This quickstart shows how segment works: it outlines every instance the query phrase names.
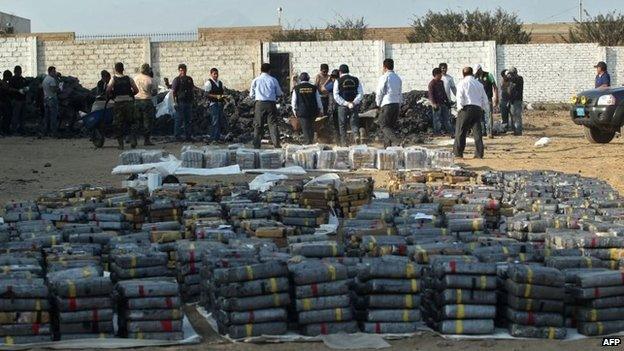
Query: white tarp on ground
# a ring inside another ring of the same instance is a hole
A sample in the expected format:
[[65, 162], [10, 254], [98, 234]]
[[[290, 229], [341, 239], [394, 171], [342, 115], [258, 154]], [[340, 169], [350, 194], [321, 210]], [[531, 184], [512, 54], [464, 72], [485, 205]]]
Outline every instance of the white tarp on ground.
[[288, 179], [288, 176], [281, 174], [267, 173], [259, 175], [252, 180], [249, 184], [249, 190], [256, 190], [262, 192], [268, 191], [271, 188], [280, 180]]
[[163, 177], [169, 175], [191, 175], [204, 176], [241, 174], [240, 166], [236, 165], [217, 168], [188, 168], [182, 167], [182, 161], [172, 155], [168, 155], [166, 161], [161, 162], [133, 165], [120, 165], [115, 167], [112, 171], [112, 175], [120, 175], [144, 173], [150, 171], [155, 171], [161, 174]]
[[[489, 339], [516, 340], [539, 340], [534, 338], [526, 338], [514, 337], [510, 335], [507, 329], [503, 328], [496, 328], [493, 334], [483, 335], [452, 335], [435, 333], [446, 339], [463, 340], [485, 340]], [[572, 341], [584, 339], [589, 337], [579, 333], [577, 329], [573, 328], [567, 328], [566, 338], [561, 341]], [[618, 332], [620, 333], [611, 334], [611, 336], [620, 336], [624, 335], [624, 332]]]
[[261, 173], [272, 173], [276, 174], [295, 175], [303, 175], [308, 174], [306, 170], [299, 166], [288, 166], [290, 167], [286, 167], [274, 169], [247, 169], [242, 172], [247, 173], [254, 173], [252, 174]]
[[[176, 341], [128, 339], [124, 338], [102, 338], [82, 339], [48, 342], [27, 344], [7, 345], [0, 345], [0, 350], [26, 350], [35, 348], [40, 349], [51, 349], [62, 350], [73, 349], [77, 350], [90, 349], [113, 349], [128, 348], [149, 347], [172, 346], [195, 344], [201, 343], [201, 338], [194, 329], [185, 315], [183, 322], [183, 331], [184, 339]], [[116, 320], [116, 316], [113, 318]]]

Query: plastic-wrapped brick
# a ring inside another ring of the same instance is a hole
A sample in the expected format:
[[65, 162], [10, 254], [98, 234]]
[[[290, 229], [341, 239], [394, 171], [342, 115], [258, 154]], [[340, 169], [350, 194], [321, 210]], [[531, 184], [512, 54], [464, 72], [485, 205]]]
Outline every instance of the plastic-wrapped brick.
[[523, 325], [512, 323], [509, 326], [509, 332], [512, 337], [529, 338], [556, 339], [565, 339], [567, 335], [567, 329], [559, 327], [539, 327]]
[[358, 327], [356, 321], [349, 321], [347, 322], [321, 323], [317, 324], [308, 324], [302, 327], [301, 331], [303, 335], [309, 336], [326, 335], [330, 334], [347, 333], [354, 333], [358, 331]]

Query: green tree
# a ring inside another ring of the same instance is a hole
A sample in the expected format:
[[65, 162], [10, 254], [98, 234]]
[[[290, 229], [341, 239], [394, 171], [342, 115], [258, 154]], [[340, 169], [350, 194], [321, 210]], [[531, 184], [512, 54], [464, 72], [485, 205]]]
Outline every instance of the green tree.
[[316, 41], [339, 40], [363, 40], [365, 36], [368, 26], [363, 17], [352, 19], [339, 16], [334, 23], [328, 23], [324, 29], [316, 27], [311, 27], [308, 29], [295, 28], [293, 25], [271, 34], [271, 41]]
[[365, 21], [364, 17], [352, 19], [339, 16], [336, 20], [336, 23], [330, 24], [327, 25], [326, 30], [328, 40], [363, 40], [365, 36], [368, 26]]
[[500, 8], [494, 11], [476, 11], [456, 12], [448, 10], [443, 13], [428, 12], [423, 16], [414, 18], [412, 25], [412, 31], [406, 38], [411, 42], [441, 42], [464, 41], [482, 41], [493, 40], [501, 44], [522, 44], [530, 42], [531, 34], [523, 30], [522, 23], [516, 14], [507, 12]]
[[620, 46], [624, 45], [624, 14], [614, 11], [605, 15], [601, 14], [593, 17], [586, 12], [588, 19], [582, 22], [575, 19], [575, 26], [569, 30], [568, 37], [563, 39], [569, 43], [598, 43], [603, 46]]

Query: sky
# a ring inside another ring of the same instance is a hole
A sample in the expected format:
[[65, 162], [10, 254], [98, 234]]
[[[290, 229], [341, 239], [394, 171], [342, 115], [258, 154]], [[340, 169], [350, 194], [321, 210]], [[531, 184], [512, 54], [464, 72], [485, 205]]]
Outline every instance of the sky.
[[[73, 32], [85, 34], [149, 33], [192, 31], [199, 27], [274, 25], [278, 24], [277, 7], [283, 7], [282, 22], [285, 26], [307, 28], [312, 26], [323, 27], [338, 16], [353, 18], [363, 16], [370, 27], [395, 27], [408, 26], [414, 16], [422, 15], [428, 11], [491, 9], [501, 7], [508, 11], [517, 13], [522, 21], [529, 23], [568, 22], [579, 15], [579, 0], [461, 0], [457, 1], [445, 0], [350, 0], [262, 0], [75, 0], [0, 0], [0, 11], [31, 19], [31, 31], [36, 32]], [[624, 10], [624, 0], [583, 0], [583, 6], [592, 15], [615, 10]]]

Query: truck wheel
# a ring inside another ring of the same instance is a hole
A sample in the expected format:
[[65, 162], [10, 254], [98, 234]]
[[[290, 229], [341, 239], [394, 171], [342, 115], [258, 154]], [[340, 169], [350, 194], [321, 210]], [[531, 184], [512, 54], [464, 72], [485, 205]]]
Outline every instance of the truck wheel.
[[615, 135], [615, 131], [611, 130], [604, 130], [595, 128], [585, 127], [585, 136], [587, 140], [591, 143], [597, 143], [604, 144], [609, 143], [613, 139]]
[[103, 134], [99, 129], [95, 129], [92, 134], [92, 141], [95, 147], [97, 148], [101, 148], [104, 144], [105, 140], [105, 136]]

